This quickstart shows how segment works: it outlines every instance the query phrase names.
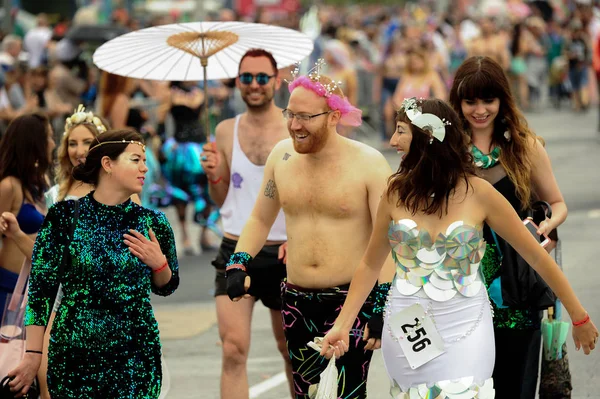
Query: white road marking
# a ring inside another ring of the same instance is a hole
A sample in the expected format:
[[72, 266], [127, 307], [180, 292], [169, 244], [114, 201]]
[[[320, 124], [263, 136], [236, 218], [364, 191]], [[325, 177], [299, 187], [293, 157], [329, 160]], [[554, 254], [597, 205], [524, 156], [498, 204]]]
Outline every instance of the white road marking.
[[250, 386], [249, 395], [250, 399], [254, 399], [259, 397], [264, 393], [275, 388], [280, 385], [286, 383], [287, 381], [286, 373], [283, 371], [269, 378], [262, 382], [251, 387]]

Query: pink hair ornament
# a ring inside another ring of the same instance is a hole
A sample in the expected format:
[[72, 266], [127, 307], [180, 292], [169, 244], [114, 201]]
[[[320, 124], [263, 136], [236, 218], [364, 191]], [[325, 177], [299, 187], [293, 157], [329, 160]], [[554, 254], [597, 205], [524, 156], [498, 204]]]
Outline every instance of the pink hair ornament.
[[328, 84], [324, 84], [319, 81], [321, 77], [320, 70], [325, 64], [324, 59], [319, 59], [315, 64], [314, 68], [310, 70], [308, 74], [299, 76], [299, 69], [297, 66], [291, 74], [294, 78], [292, 82], [287, 81], [290, 94], [298, 86], [312, 91], [319, 96], [325, 98], [329, 107], [332, 111], [339, 111], [341, 114], [340, 124], [348, 126], [360, 126], [362, 123], [362, 111], [354, 106], [345, 98], [333, 93], [342, 82], [332, 82]]

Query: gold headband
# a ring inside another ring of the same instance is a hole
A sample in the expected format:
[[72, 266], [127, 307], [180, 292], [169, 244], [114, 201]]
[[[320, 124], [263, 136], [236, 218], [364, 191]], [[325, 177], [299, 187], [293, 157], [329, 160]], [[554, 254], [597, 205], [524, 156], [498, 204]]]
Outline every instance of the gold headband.
[[89, 149], [88, 153], [92, 151], [92, 150], [105, 144], [136, 144], [142, 147], [142, 149], [145, 153], [146, 147], [142, 142], [131, 140], [126, 140], [124, 139], [120, 141], [110, 141], [100, 142]]

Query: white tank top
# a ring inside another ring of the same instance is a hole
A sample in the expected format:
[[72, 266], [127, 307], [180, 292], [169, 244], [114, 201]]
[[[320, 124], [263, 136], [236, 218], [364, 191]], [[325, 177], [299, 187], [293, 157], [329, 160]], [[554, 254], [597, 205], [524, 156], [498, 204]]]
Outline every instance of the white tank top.
[[[229, 234], [240, 236], [243, 228], [248, 220], [260, 192], [261, 187], [264, 175], [264, 166], [258, 166], [254, 164], [247, 158], [240, 145], [239, 141], [238, 128], [241, 115], [237, 115], [234, 126], [229, 189], [225, 200], [220, 210], [224, 231]], [[267, 239], [271, 241], [287, 241], [285, 223], [285, 217], [281, 209], [271, 229]]]

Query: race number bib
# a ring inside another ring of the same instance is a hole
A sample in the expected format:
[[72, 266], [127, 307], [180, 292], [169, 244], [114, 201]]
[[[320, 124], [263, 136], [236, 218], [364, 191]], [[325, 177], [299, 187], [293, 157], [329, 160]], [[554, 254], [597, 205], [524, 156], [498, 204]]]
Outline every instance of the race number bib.
[[398, 313], [392, 315], [388, 320], [393, 334], [396, 337], [411, 368], [415, 369], [419, 367], [444, 353], [444, 343], [433, 322], [429, 316], [425, 314], [424, 308], [419, 304], [414, 304]]

